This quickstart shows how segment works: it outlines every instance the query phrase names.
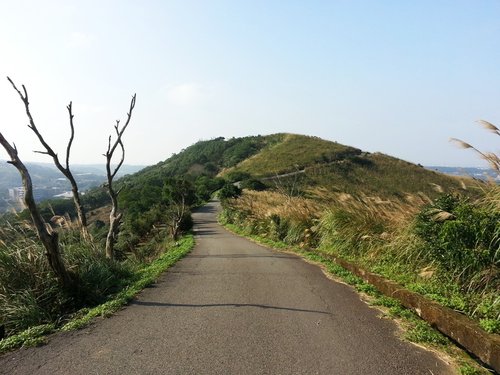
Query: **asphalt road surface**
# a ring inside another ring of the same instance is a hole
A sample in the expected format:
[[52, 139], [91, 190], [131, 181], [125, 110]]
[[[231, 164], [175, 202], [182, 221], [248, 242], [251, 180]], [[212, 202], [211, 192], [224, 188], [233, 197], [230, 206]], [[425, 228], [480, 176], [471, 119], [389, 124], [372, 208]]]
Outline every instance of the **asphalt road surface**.
[[397, 328], [392, 321], [378, 317], [380, 313], [364, 304], [350, 287], [328, 280], [318, 266], [309, 264], [294, 256], [270, 250], [229, 233], [216, 223], [217, 203], [212, 202], [194, 215], [197, 246], [189, 255], [168, 271], [156, 285], [143, 291], [134, 302], [109, 319], [98, 319], [90, 327], [74, 332], [53, 335], [44, 347], [17, 350], [0, 357], [0, 374], [188, 374], [367, 374], [453, 374], [453, 370], [435, 355], [397, 338]]

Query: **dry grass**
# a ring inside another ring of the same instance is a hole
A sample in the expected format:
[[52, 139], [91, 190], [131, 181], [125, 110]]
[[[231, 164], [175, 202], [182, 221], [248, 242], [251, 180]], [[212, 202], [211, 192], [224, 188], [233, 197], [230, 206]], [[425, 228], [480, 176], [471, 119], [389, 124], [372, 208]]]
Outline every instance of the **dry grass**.
[[[481, 159], [485, 160], [489, 165], [493, 169], [500, 174], [500, 157], [497, 153], [493, 152], [484, 152], [480, 150], [468, 143], [456, 138], [450, 138], [450, 141], [454, 143], [459, 147], [465, 149], [470, 149], [477, 153]], [[500, 136], [500, 130], [494, 125], [487, 121], [483, 120], [479, 120], [478, 123], [485, 129], [496, 135]]]
[[[232, 209], [242, 213], [245, 221], [250, 225], [257, 234], [295, 240], [290, 242], [304, 247], [318, 245], [320, 241], [325, 247], [332, 246], [332, 235], [338, 232], [342, 232], [341, 236], [335, 238], [335, 245], [339, 245], [338, 238], [347, 247], [362, 242], [367, 245], [373, 241], [377, 242], [377, 246], [371, 248], [375, 253], [381, 250], [381, 242], [388, 242], [400, 234], [400, 227], [406, 227], [422, 206], [429, 203], [430, 199], [422, 194], [407, 195], [401, 200], [390, 200], [375, 196], [360, 195], [356, 196], [344, 193], [324, 192], [322, 187], [310, 192], [315, 196], [322, 195], [323, 200], [300, 197], [291, 197], [285, 194], [273, 191], [258, 192], [254, 191], [245, 191], [243, 195], [232, 203]], [[286, 234], [282, 231], [294, 232]]]
[[251, 212], [255, 218], [262, 219], [275, 215], [306, 221], [312, 218], [318, 218], [323, 208], [314, 200], [301, 197], [291, 197], [277, 192], [267, 191], [260, 192], [254, 191], [245, 191], [241, 198], [236, 200], [234, 204], [237, 209], [242, 211]]
[[271, 144], [252, 157], [245, 160], [233, 168], [226, 170], [223, 174], [233, 171], [237, 171], [246, 172], [259, 177], [297, 171], [313, 165], [327, 163], [350, 156], [359, 154], [362, 152], [355, 148], [324, 140], [317, 137], [304, 136], [293, 134], [278, 134], [279, 138], [279, 142]]

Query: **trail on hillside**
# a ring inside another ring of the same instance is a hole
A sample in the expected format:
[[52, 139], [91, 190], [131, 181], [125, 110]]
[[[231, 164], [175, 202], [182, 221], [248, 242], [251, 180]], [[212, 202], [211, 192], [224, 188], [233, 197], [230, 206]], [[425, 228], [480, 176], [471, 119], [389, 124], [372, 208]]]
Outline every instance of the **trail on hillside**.
[[89, 327], [75, 332], [52, 335], [48, 345], [38, 348], [22, 349], [0, 357], [0, 374], [267, 374], [452, 374], [452, 370], [436, 356], [396, 337], [396, 327], [393, 322], [377, 317], [377, 310], [369, 308], [350, 287], [327, 279], [318, 267], [307, 263], [295, 256], [272, 251], [229, 233], [216, 223], [217, 202], [211, 202], [194, 214], [196, 240], [197, 244], [192, 253], [171, 268], [155, 286], [142, 292], [135, 301], [109, 319], [97, 320]]

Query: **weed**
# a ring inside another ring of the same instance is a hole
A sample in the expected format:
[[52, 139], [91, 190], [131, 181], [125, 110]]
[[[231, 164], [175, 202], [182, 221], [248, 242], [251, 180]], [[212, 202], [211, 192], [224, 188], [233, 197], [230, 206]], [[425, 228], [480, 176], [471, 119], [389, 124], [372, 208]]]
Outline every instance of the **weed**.
[[486, 332], [500, 334], [500, 322], [496, 319], [480, 319], [479, 324]]
[[[131, 281], [129, 285], [121, 284], [125, 287], [114, 295], [107, 298], [107, 301], [95, 307], [91, 308], [86, 307], [73, 314], [71, 320], [63, 325], [60, 329], [66, 331], [82, 328], [90, 322], [94, 317], [108, 317], [128, 303], [137, 293], [147, 286], [155, 282], [160, 275], [162, 273], [190, 251], [194, 245], [194, 239], [192, 234], [181, 239], [177, 244], [166, 251], [150, 264], [137, 269], [129, 276], [128, 280]], [[44, 336], [56, 330], [56, 325], [52, 323], [33, 327], [27, 329], [18, 334], [12, 335], [0, 341], [0, 353], [21, 346], [30, 346], [44, 344]]]
[[29, 328], [18, 334], [7, 338], [0, 341], [0, 353], [22, 346], [23, 347], [37, 346], [45, 342], [44, 336], [54, 331], [56, 325], [52, 324], [46, 324], [44, 325], [34, 326]]

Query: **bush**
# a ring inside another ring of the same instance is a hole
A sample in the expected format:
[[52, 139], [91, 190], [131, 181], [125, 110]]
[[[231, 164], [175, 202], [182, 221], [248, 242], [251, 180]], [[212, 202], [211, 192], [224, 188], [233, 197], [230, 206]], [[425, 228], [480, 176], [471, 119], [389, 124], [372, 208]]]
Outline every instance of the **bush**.
[[221, 200], [225, 200], [231, 198], [236, 198], [240, 196], [242, 192], [242, 191], [238, 186], [234, 185], [231, 183], [226, 183], [219, 191], [218, 195]]
[[233, 172], [229, 172], [226, 176], [227, 180], [232, 183], [250, 179], [251, 177], [251, 175], [250, 174], [246, 172], [236, 171], [231, 171]]
[[424, 247], [423, 254], [438, 265], [441, 269], [452, 274], [463, 284], [478, 286], [483, 286], [492, 282], [498, 282], [498, 268], [500, 264], [500, 212], [483, 207], [479, 204], [471, 203], [468, 199], [451, 195], [443, 195], [432, 204], [426, 207], [417, 215], [414, 225], [414, 231], [423, 241]]
[[264, 183], [259, 180], [255, 179], [249, 179], [242, 181], [240, 186], [242, 189], [246, 189], [258, 191], [263, 191], [267, 189], [267, 187]]

